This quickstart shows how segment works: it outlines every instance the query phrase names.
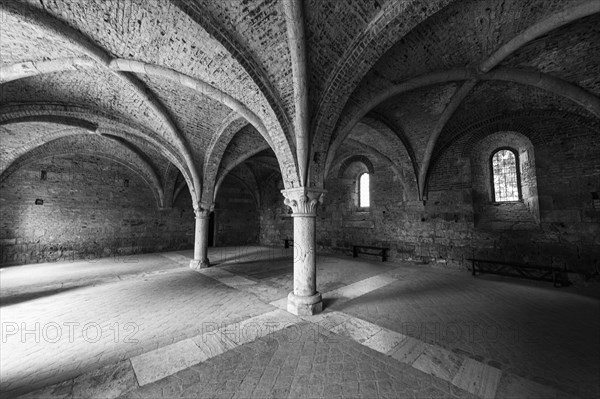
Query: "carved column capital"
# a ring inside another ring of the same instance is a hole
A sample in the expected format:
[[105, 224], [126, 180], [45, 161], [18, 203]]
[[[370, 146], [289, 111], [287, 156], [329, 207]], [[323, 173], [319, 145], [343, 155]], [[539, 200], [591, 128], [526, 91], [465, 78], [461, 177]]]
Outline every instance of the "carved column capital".
[[284, 203], [291, 208], [293, 212], [292, 216], [316, 216], [317, 208], [320, 203], [322, 203], [324, 195], [327, 191], [322, 189], [302, 187], [283, 190], [281, 191], [284, 197]]
[[209, 203], [200, 202], [198, 203], [193, 203], [195, 216], [197, 218], [207, 218], [211, 215], [210, 214], [214, 209], [214, 205], [213, 203], [207, 204]]

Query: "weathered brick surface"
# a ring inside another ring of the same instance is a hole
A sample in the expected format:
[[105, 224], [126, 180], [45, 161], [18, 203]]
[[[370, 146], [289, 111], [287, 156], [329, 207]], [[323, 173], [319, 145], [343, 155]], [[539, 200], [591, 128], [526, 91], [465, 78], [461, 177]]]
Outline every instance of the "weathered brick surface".
[[[326, 148], [326, 144], [335, 139], [343, 127], [375, 97], [390, 86], [430, 72], [440, 72], [463, 67], [474, 68], [492, 54], [502, 44], [507, 42], [532, 25], [541, 21], [578, 3], [558, 1], [533, 1], [525, 3], [520, 1], [486, 2], [481, 1], [457, 1], [439, 11], [395, 42], [387, 52], [379, 58], [374, 66], [354, 88], [347, 102], [337, 99], [331, 109], [324, 110], [323, 131], [318, 130], [316, 151]], [[595, 87], [596, 76], [593, 72], [596, 63], [588, 59], [594, 66], [586, 67], [587, 60], [562, 56], [557, 64], [565, 63], [564, 72], [556, 74], [574, 82], [586, 80], [586, 87]], [[594, 53], [594, 45], [586, 47], [587, 36], [595, 37], [595, 29], [588, 27], [575, 31], [567, 30], [553, 40], [560, 41], [557, 47], [567, 49], [572, 47], [569, 43], [573, 36], [582, 38], [582, 47], [590, 49], [590, 53]], [[489, 102], [495, 107], [495, 98], [502, 98], [504, 87], [472, 101], [478, 106]], [[565, 99], [541, 99], [542, 103], [552, 107], [565, 109]], [[514, 97], [506, 93], [509, 102], [519, 105], [530, 88], [526, 87]], [[432, 131], [427, 119], [416, 128], [420, 138]], [[550, 60], [560, 57], [553, 51], [546, 51], [554, 48], [551, 39], [546, 50], [541, 40], [545, 58]], [[339, 113], [339, 119], [331, 115], [342, 105], [345, 109]], [[566, 109], [579, 108], [575, 104], [566, 104]], [[394, 100], [408, 102], [405, 95]], [[582, 63], [581, 73], [577, 69], [578, 63]]]
[[600, 65], [594, 57], [589, 54], [600, 54], [600, 14], [595, 14], [572, 23], [554, 31], [526, 45], [505, 61], [502, 65], [523, 68], [532, 68], [561, 78], [578, 85], [600, 96]]
[[[69, 104], [57, 102], [51, 103], [22, 103], [5, 105], [1, 108], [0, 119], [5, 128], [16, 119], [25, 118], [43, 118], [47, 116], [60, 120], [62, 117], [78, 119], [98, 126], [96, 133], [107, 134], [123, 138], [134, 143], [151, 158], [156, 153], [168, 158], [173, 163], [182, 164], [182, 157], [173, 143], [163, 137], [160, 133], [147, 128], [127, 117], [122, 117], [95, 109], [75, 104]], [[48, 141], [44, 139], [45, 135], [41, 135], [28, 143], [38, 142], [37, 146]], [[52, 131], [53, 124], [44, 123], [40, 128]], [[17, 134], [21, 134], [23, 130], [19, 129]], [[27, 134], [26, 129], [23, 133]]]
[[226, 177], [220, 187], [216, 198], [215, 209], [215, 241], [217, 246], [224, 246], [254, 244], [258, 242], [259, 229], [256, 192], [257, 184], [250, 171], [239, 166]]
[[89, 71], [66, 72], [36, 76], [2, 84], [0, 92], [0, 101], [4, 104], [29, 102], [36, 103], [54, 103], [83, 106], [127, 120], [132, 120], [161, 135], [168, 140], [173, 139], [169, 131], [157, 121], [154, 113], [144, 101], [129, 88], [124, 86], [120, 80], [110, 72], [101, 70]]
[[217, 179], [217, 175], [222, 158], [230, 143], [237, 133], [248, 124], [246, 120], [238, 115], [236, 112], [231, 112], [220, 124], [206, 149], [206, 154], [203, 169], [203, 196], [207, 198], [212, 198]]
[[[269, 149], [269, 145], [259, 133], [250, 125], [246, 125], [232, 139], [222, 156], [218, 171], [217, 171], [215, 183], [218, 185], [230, 171], [251, 156]], [[213, 183], [208, 180], [207, 183]]]
[[[323, 93], [317, 96], [313, 94], [314, 98], [319, 98], [319, 106], [315, 113], [313, 124], [317, 136], [315, 142], [315, 151], [319, 152], [326, 149], [338, 119], [351, 94], [379, 58], [399, 39], [424, 20], [437, 12], [451, 2], [444, 0], [429, 2], [414, 1], [410, 2], [389, 2], [384, 6], [385, 12], [379, 14], [368, 23], [363, 31], [348, 45], [340, 47], [346, 49], [343, 55], [337, 59], [331, 73], [323, 74], [328, 80]], [[346, 25], [345, 19], [352, 20], [352, 14], [345, 17], [341, 13], [343, 22], [338, 26], [325, 23], [330, 27], [336, 29], [355, 29], [350, 25]], [[338, 14], [320, 13], [319, 18], [338, 18]], [[327, 65], [327, 62], [320, 61], [316, 65]], [[309, 36], [313, 24], [309, 23]], [[319, 84], [311, 82], [311, 88]], [[316, 29], [323, 25], [314, 24]], [[345, 37], [340, 35], [341, 40]]]
[[285, 205], [283, 196], [280, 191], [285, 188], [280, 174], [276, 172], [272, 172], [270, 176], [261, 181], [260, 188], [261, 197], [260, 220], [260, 233], [259, 242], [266, 245], [283, 246], [283, 239], [288, 238], [293, 239], [293, 219], [289, 213], [290, 208]]
[[408, 397], [421, 398], [444, 397], [469, 398], [473, 396], [441, 380], [384, 356], [345, 337], [324, 333], [314, 324], [304, 322], [287, 328], [226, 352], [218, 356], [127, 394], [125, 398], [143, 398], [147, 397], [164, 398], [177, 396], [186, 397], [196, 397], [215, 396], [231, 398], [329, 398], [333, 397], [348, 398], [356, 397], [367, 398]]
[[[472, 191], [475, 225], [480, 228], [492, 228], [510, 230], [537, 229], [539, 222], [539, 208], [535, 160], [535, 153], [532, 143], [523, 135], [512, 132], [499, 132], [483, 138], [471, 152]], [[515, 150], [518, 161], [519, 180], [521, 189], [522, 201], [502, 204], [494, 203], [491, 172], [490, 157], [497, 149], [503, 147]]]
[[469, 65], [474, 66], [489, 56], [502, 44], [507, 42], [534, 23], [538, 22], [552, 14], [565, 9], [579, 1], [543, 1], [539, 0], [524, 2], [517, 0], [494, 2], [471, 0], [455, 1], [425, 21], [395, 43], [376, 63], [363, 82], [363, 89], [372, 84], [371, 80], [382, 79], [387, 82], [399, 82], [429, 72], [446, 70]]
[[[532, 118], [523, 118], [519, 126], [526, 126], [523, 150], [528, 152], [527, 161], [521, 164], [524, 203], [495, 206], [490, 204], [489, 158], [493, 149], [503, 146], [519, 147], [518, 138], [524, 136], [512, 133], [490, 135], [503, 129], [493, 122], [488, 130], [471, 130], [456, 141], [437, 159], [430, 174], [428, 198], [425, 204], [416, 200], [415, 185], [407, 184], [414, 175], [398, 176], [380, 154], [369, 152], [349, 140], [341, 149], [338, 163], [332, 169], [325, 186], [328, 192], [318, 213], [317, 242], [321, 247], [350, 253], [353, 244], [383, 244], [391, 248], [392, 257], [455, 267], [468, 267], [467, 257], [478, 257], [553, 265], [584, 273], [593, 273], [600, 260], [598, 223], [600, 211], [593, 207], [592, 192], [597, 191], [599, 170], [594, 130], [568, 121], [561, 122], [551, 117], [543, 121], [543, 115], [539, 114]], [[368, 157], [375, 170], [371, 180], [371, 209], [361, 213], [356, 207], [356, 179], [360, 170], [356, 170], [354, 179], [339, 171], [344, 159], [362, 153]], [[267, 238], [261, 234], [261, 242], [273, 243], [290, 233], [289, 227], [275, 222], [277, 216], [262, 212], [269, 229], [281, 229]]]
[[[290, 53], [287, 43], [287, 32], [285, 28], [285, 18], [282, 3], [270, 0], [239, 2], [189, 1], [180, 1], [187, 13], [226, 47], [260, 87], [285, 129], [294, 113], [292, 74], [290, 69], [286, 66], [290, 64]], [[263, 51], [266, 47], [270, 51]]]
[[[8, 65], [19, 62], [45, 60], [66, 57], [78, 57], [83, 55], [80, 51], [74, 50], [68, 41], [59, 37], [45, 35], [41, 35], [38, 27], [32, 24], [20, 20], [15, 16], [7, 13], [2, 16], [2, 24], [0, 24], [0, 35], [3, 39], [0, 48], [1, 65]], [[12, 29], [9, 27], [18, 25], [21, 29]]]
[[375, 111], [387, 116], [392, 121], [402, 128], [406, 135], [410, 144], [414, 150], [417, 162], [419, 165], [422, 161], [424, 152], [426, 148], [429, 135], [446, 106], [460, 85], [456, 83], [449, 83], [451, 84], [440, 85], [412, 91], [402, 96], [391, 99], [376, 107]]
[[[30, 163], [45, 158], [59, 156], [80, 155], [97, 156], [117, 162], [135, 172], [150, 188], [158, 206], [163, 208], [163, 188], [154, 165], [142, 154], [122, 143], [117, 143], [112, 139], [102, 136], [86, 137], [82, 135], [73, 135], [54, 140], [33, 149], [17, 158], [12, 158], [12, 162], [1, 177], [2, 182], [12, 173]], [[162, 160], [157, 157], [157, 161]]]
[[[486, 277], [473, 278], [466, 273], [454, 273], [443, 270], [425, 270], [418, 265], [404, 265], [392, 274], [398, 281], [346, 303], [341, 307], [344, 312], [428, 343], [445, 348], [457, 355], [465, 355], [511, 374], [520, 376], [583, 398], [598, 396], [600, 388], [596, 382], [599, 368], [598, 355], [600, 343], [596, 338], [600, 330], [600, 325], [595, 316], [598, 310], [597, 299], [579, 295], [571, 295], [548, 286], [529, 281], [523, 284], [515, 284], [513, 279], [497, 279]], [[496, 398], [514, 398], [521, 397], [542, 398], [555, 397], [548, 394], [523, 392], [503, 395], [500, 387]]]
[[[2, 199], [1, 216], [2, 264], [6, 265], [86, 258], [91, 260], [108, 256], [182, 248], [188, 248], [192, 245], [194, 221], [189, 198], [187, 202], [169, 210], [159, 210], [153, 195], [146, 183], [130, 170], [116, 163], [88, 155], [83, 157], [77, 156], [46, 158], [21, 168], [2, 183], [1, 195]], [[41, 170], [46, 171], [46, 180], [41, 180]], [[35, 205], [36, 199], [44, 200], [43, 205]]]
[[[538, 23], [585, 2], [581, 0], [433, 1], [351, 1], [308, 1], [304, 3], [311, 138], [313, 146], [311, 185], [330, 187], [320, 220], [321, 245], [346, 250], [354, 240], [389, 242], [398, 257], [460, 264], [479, 247], [482, 255], [538, 259], [545, 262], [593, 265], [597, 256], [597, 209], [590, 198], [598, 192], [597, 140], [598, 124], [598, 79], [598, 15], [580, 19], [526, 44], [500, 65], [521, 70], [521, 83], [480, 80], [444, 124], [443, 116], [464, 79], [478, 76], [474, 71], [499, 48]], [[31, 0], [3, 3], [0, 52], [11, 77], [37, 75], [1, 84], [0, 123], [26, 115], [66, 116], [97, 124], [97, 133], [115, 136], [141, 157], [134, 162], [140, 170], [146, 162], [155, 173], [166, 204], [190, 200], [183, 181], [192, 181], [188, 163], [197, 166], [206, 202], [213, 200], [212, 188], [236, 168], [259, 204], [260, 242], [276, 243], [291, 233], [291, 221], [278, 190], [298, 184], [295, 138], [291, 126], [295, 110], [287, 27], [281, 1], [265, 0], [222, 2], [193, 0], [165, 1], [126, 1]], [[518, 132], [530, 140], [536, 164], [524, 177], [525, 204], [533, 219], [529, 231], [516, 233], [511, 221], [527, 216], [512, 206], [482, 207], [481, 182], [487, 179], [481, 168], [486, 135], [502, 131]], [[7, 138], [0, 150], [0, 160], [5, 164], [10, 156], [66, 135], [60, 124], [29, 122], [17, 125], [2, 123], [0, 134]], [[374, 165], [373, 208], [367, 215], [355, 215], [351, 178], [338, 173], [345, 160], [356, 155], [368, 157]], [[368, 110], [365, 104], [392, 86], [431, 72], [443, 73], [457, 68], [466, 73], [398, 95]], [[418, 169], [427, 167], [430, 154], [433, 160], [424, 184], [427, 203], [419, 202]], [[251, 158], [272, 147], [282, 178], [272, 174], [273, 163]], [[224, 190], [222, 195], [233, 201], [249, 200], [248, 194]], [[348, 122], [370, 110], [351, 133], [344, 130]], [[337, 153], [330, 152], [331, 145], [345, 133], [349, 134]], [[127, 159], [116, 143], [101, 150]], [[478, 224], [485, 212], [493, 222], [489, 232]], [[208, 84], [206, 96], [188, 88]], [[93, 155], [95, 139], [88, 139], [89, 155]], [[326, 159], [332, 163], [327, 177], [323, 165]], [[107, 70], [110, 60], [121, 72]], [[8, 192], [23, 188], [12, 182]], [[435, 148], [429, 145], [441, 130]], [[179, 132], [190, 148], [181, 145]], [[535, 72], [548, 74], [538, 80]], [[242, 113], [253, 122], [247, 126]], [[29, 153], [30, 159], [45, 151]]]
[[172, 112], [178, 128], [183, 134], [192, 151], [192, 156], [196, 161], [198, 168], [202, 167], [206, 149], [212, 137], [216, 132], [220, 121], [225, 118], [231, 110], [220, 102], [213, 100], [190, 89], [182, 87], [174, 82], [160, 77], [144, 75], [137, 75], [149, 88], [157, 99], [164, 104]]

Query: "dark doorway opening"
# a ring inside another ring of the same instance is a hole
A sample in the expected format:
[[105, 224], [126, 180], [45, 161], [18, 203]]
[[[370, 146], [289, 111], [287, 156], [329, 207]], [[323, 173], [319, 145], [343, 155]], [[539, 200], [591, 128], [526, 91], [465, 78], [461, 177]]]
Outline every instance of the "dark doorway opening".
[[209, 222], [208, 233], [209, 231], [208, 238], [208, 244], [209, 248], [214, 246], [215, 226], [215, 213], [211, 211], [209, 218]]

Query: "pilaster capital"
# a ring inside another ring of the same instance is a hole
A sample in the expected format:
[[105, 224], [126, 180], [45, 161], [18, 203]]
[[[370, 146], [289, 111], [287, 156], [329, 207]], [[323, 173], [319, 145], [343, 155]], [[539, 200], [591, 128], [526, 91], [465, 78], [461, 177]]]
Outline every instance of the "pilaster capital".
[[194, 205], [193, 203], [195, 216], [197, 218], [207, 218], [211, 215], [210, 214], [214, 209], [214, 203], [195, 202]]
[[291, 208], [293, 212], [292, 216], [316, 216], [317, 208], [320, 203], [322, 203], [324, 195], [327, 191], [326, 190], [308, 187], [299, 187], [281, 191], [284, 197], [284, 203]]

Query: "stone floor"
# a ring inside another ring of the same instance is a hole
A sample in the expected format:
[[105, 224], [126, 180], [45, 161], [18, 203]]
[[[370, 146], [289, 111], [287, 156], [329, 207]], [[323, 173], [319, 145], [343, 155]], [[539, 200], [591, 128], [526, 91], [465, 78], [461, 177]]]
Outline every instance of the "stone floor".
[[292, 249], [258, 247], [211, 248], [208, 254], [215, 266], [198, 273], [187, 268], [192, 251], [139, 255], [122, 258], [21, 266], [2, 269], [0, 276], [0, 313], [2, 336], [0, 356], [2, 397], [98, 397], [102, 398], [195, 397], [243, 398], [252, 397], [306, 397], [529, 398], [600, 397], [600, 303], [596, 287], [553, 288], [552, 284], [484, 276], [473, 278], [469, 273], [436, 269], [423, 265], [321, 255], [318, 261], [318, 283], [326, 309], [321, 315], [299, 318], [284, 311], [292, 280]]

